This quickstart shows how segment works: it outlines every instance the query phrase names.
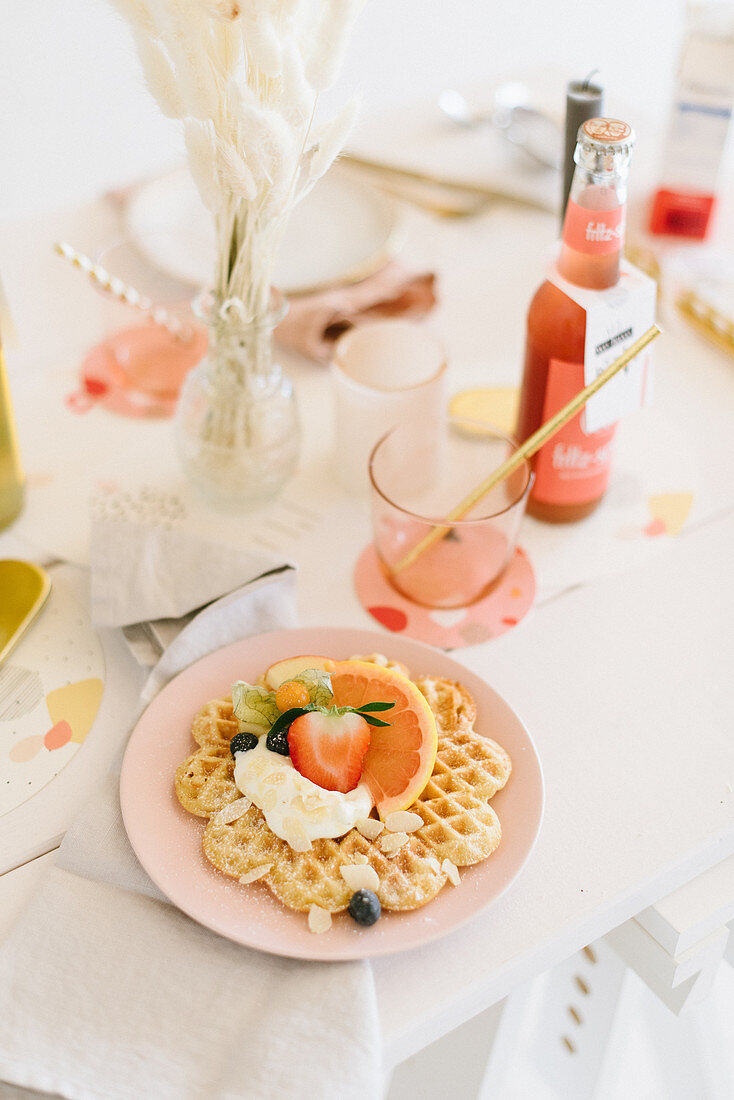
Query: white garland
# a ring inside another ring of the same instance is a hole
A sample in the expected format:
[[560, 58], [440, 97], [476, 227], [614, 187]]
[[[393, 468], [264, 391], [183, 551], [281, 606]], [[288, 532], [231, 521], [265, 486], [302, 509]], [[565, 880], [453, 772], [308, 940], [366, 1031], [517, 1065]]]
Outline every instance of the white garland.
[[290, 211], [328, 169], [343, 147], [355, 116], [352, 103], [336, 119], [317, 128], [312, 126], [318, 94], [333, 83], [342, 62], [350, 32], [364, 0], [111, 0], [132, 25], [135, 42], [148, 86], [166, 116], [182, 120], [191, 174], [204, 202], [214, 217], [217, 237], [217, 265], [213, 289], [220, 303], [239, 299], [244, 319], [255, 320], [267, 313], [277, 249]]

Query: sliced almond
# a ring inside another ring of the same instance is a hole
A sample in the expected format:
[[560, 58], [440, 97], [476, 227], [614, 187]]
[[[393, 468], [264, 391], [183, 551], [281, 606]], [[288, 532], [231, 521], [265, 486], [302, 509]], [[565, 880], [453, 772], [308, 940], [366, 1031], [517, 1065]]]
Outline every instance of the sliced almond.
[[438, 859], [434, 856], [431, 856], [426, 859], [426, 862], [430, 868], [434, 870], [436, 874], [441, 873], [441, 865]]
[[305, 852], [311, 849], [311, 841], [302, 825], [295, 818], [288, 816], [284, 822], [284, 830], [286, 843], [296, 852]]
[[458, 886], [460, 882], [460, 877], [458, 869], [454, 863], [446, 857], [441, 864], [441, 869], [447, 876], [452, 885]]
[[311, 932], [318, 934], [328, 931], [332, 923], [332, 918], [330, 912], [316, 905], [311, 905], [308, 914], [308, 926]]
[[371, 840], [375, 840], [385, 828], [385, 824], [377, 819], [371, 817], [358, 821], [356, 824], [357, 831], [365, 838]]
[[355, 891], [363, 889], [374, 891], [379, 887], [379, 877], [376, 871], [368, 864], [345, 864], [340, 869], [341, 874], [348, 887]]
[[261, 808], [266, 813], [274, 809], [278, 802], [278, 796], [277, 792], [273, 790], [268, 790], [263, 796], [261, 802]]
[[386, 667], [389, 662], [387, 656], [379, 653], [368, 655], [355, 655], [349, 658], [350, 660], [359, 661], [363, 661]]
[[411, 811], [400, 810], [389, 814], [385, 821], [385, 825], [387, 830], [394, 833], [401, 832], [410, 833], [415, 831], [421, 827], [424, 823], [420, 815]]
[[226, 805], [214, 815], [213, 819], [216, 824], [230, 824], [246, 814], [252, 804], [250, 799], [246, 797], [242, 797]]
[[263, 778], [263, 786], [276, 786], [285, 782], [285, 776], [282, 771], [275, 771]]
[[247, 884], [255, 881], [265, 876], [272, 869], [272, 863], [267, 863], [254, 868], [245, 874], [239, 877], [238, 881], [243, 884]]
[[396, 854], [399, 849], [407, 842], [409, 838], [407, 833], [403, 832], [396, 832], [387, 834], [381, 838], [379, 845], [382, 852], [389, 856]]

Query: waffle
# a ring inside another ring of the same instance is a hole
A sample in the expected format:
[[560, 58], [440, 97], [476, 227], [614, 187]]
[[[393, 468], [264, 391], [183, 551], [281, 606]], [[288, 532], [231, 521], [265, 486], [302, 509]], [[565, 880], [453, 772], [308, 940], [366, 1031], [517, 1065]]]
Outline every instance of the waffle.
[[379, 842], [367, 840], [355, 828], [338, 840], [326, 839], [315, 840], [309, 852], [296, 852], [270, 831], [260, 810], [252, 806], [244, 816], [229, 825], [212, 819], [204, 830], [203, 847], [205, 856], [222, 872], [237, 878], [258, 867], [271, 863], [271, 869], [262, 879], [280, 901], [292, 909], [305, 910], [314, 904], [334, 912], [345, 909], [353, 892], [339, 873], [343, 864], [370, 863], [380, 879], [376, 894], [385, 909], [407, 910], [416, 908], [431, 900], [445, 884], [446, 875], [431, 857], [431, 850], [413, 835], [394, 857], [387, 857], [379, 850]]
[[234, 781], [233, 761], [229, 748], [230, 739], [238, 732], [238, 724], [233, 715], [231, 698], [210, 700], [196, 715], [192, 723], [192, 736], [200, 748], [177, 767], [175, 778], [175, 790], [180, 803], [187, 811], [198, 816], [210, 817], [225, 805], [240, 796]]
[[234, 716], [231, 696], [226, 698], [211, 700], [196, 715], [192, 724], [192, 735], [198, 746], [218, 745], [224, 742], [228, 745], [233, 736], [237, 733], [239, 728], [237, 720]]
[[435, 714], [438, 734], [438, 749], [433, 773], [422, 795], [411, 807], [424, 821], [395, 855], [387, 856], [380, 849], [381, 836], [372, 842], [353, 829], [342, 838], [315, 840], [308, 852], [296, 852], [270, 830], [261, 811], [254, 805], [233, 823], [218, 819], [217, 811], [241, 796], [234, 783], [234, 764], [228, 743], [237, 730], [230, 699], [211, 700], [194, 718], [191, 731], [200, 748], [177, 768], [176, 793], [182, 805], [191, 813], [210, 818], [203, 835], [204, 855], [217, 869], [236, 879], [266, 865], [270, 867], [260, 880], [288, 907], [304, 911], [314, 904], [334, 912], [345, 909], [352, 893], [339, 872], [343, 864], [369, 863], [379, 876], [377, 894], [384, 909], [411, 910], [426, 904], [442, 889], [447, 876], [442, 866], [444, 858], [461, 868], [489, 857], [501, 840], [500, 822], [488, 801], [508, 780], [511, 769], [510, 757], [498, 744], [473, 732], [476, 710], [473, 699], [462, 685], [446, 680], [425, 677], [415, 680]]
[[443, 679], [419, 678], [415, 682], [428, 701], [436, 719], [438, 738], [438, 750], [432, 780], [448, 794], [452, 788], [449, 774], [454, 783], [462, 782], [484, 801], [488, 800], [506, 784], [511, 772], [511, 760], [505, 750], [492, 739], [478, 735], [473, 728], [476, 717], [476, 707], [472, 697], [463, 685]]

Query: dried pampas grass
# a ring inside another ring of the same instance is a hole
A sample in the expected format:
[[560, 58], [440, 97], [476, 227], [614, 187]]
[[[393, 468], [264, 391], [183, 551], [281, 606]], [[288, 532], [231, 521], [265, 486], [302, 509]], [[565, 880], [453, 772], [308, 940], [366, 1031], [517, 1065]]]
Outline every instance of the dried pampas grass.
[[319, 92], [331, 86], [342, 62], [349, 35], [364, 0], [111, 0], [131, 24], [145, 80], [166, 116], [182, 120], [191, 172], [203, 201], [214, 217], [218, 244], [217, 270], [213, 274], [213, 293], [220, 304], [236, 298], [242, 302], [241, 313], [251, 321], [267, 314], [275, 258], [289, 213], [326, 171], [343, 147], [354, 120], [355, 108], [352, 103], [332, 121], [315, 128], [313, 122]]

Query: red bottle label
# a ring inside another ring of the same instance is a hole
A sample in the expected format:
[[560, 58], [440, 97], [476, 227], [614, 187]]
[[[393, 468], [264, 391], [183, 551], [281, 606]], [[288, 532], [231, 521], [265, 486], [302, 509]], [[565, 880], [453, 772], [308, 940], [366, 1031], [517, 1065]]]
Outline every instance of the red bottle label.
[[[560, 429], [538, 453], [535, 466], [535, 481], [532, 493], [533, 500], [552, 505], [585, 504], [598, 498], [605, 492], [610, 474], [613, 440], [616, 424], [588, 435], [583, 431], [580, 412]], [[544, 403], [543, 418], [544, 423], [572, 399], [584, 386], [584, 364], [551, 359], [549, 363]]]
[[625, 206], [620, 206], [606, 210], [592, 210], [578, 204], [569, 199], [566, 210], [563, 231], [563, 241], [566, 246], [577, 252], [588, 254], [600, 255], [619, 251], [622, 245], [625, 229]]

